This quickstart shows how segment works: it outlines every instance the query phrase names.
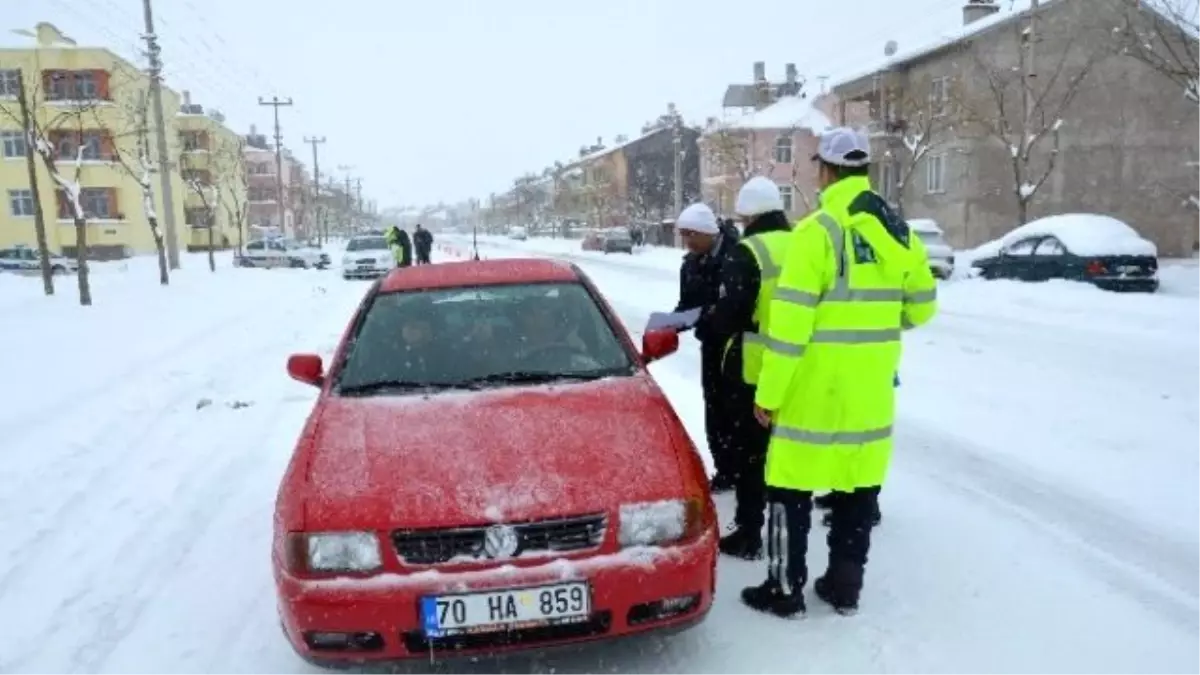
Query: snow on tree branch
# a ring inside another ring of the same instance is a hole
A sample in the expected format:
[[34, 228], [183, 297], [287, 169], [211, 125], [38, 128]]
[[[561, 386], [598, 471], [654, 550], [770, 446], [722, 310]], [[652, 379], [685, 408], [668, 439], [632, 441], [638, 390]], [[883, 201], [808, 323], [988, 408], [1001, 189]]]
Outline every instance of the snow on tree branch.
[[1106, 0], [1109, 12], [1116, 17], [1111, 38], [1118, 41], [1120, 52], [1141, 62], [1179, 86], [1184, 97], [1194, 103], [1200, 103], [1200, 50], [1197, 40], [1200, 35], [1200, 0]]

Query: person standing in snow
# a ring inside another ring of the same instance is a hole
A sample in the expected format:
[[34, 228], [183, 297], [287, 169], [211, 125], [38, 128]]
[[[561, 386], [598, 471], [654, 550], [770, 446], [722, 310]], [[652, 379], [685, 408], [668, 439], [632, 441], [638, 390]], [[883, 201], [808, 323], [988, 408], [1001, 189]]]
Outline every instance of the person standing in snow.
[[895, 408], [895, 379], [900, 358], [902, 329], [927, 323], [936, 311], [936, 286], [921, 239], [912, 235], [904, 221], [869, 185], [870, 144], [864, 133], [837, 127], [821, 135], [815, 157], [821, 189], [820, 208], [799, 222], [789, 238], [786, 256], [770, 306], [755, 402], [755, 416], [770, 432], [765, 474], [768, 491], [768, 577], [763, 584], [742, 590], [742, 601], [754, 610], [787, 617], [805, 612], [803, 589], [808, 577], [806, 559], [813, 491], [838, 491], [832, 507], [827, 571], [813, 583], [816, 595], [842, 615], [857, 611], [869, 548], [876, 489], [883, 484], [890, 461]]
[[433, 242], [433, 238], [431, 232], [423, 227], [418, 223], [416, 226], [416, 230], [413, 235], [413, 243], [416, 253], [416, 261], [418, 265], [426, 265], [430, 264], [430, 256]]
[[[701, 308], [702, 317], [713, 309], [718, 299], [721, 263], [736, 244], [739, 236], [735, 228], [721, 228], [714, 213], [706, 204], [698, 203], [689, 206], [679, 215], [676, 226], [688, 251], [683, 260], [680, 272], [680, 293], [675, 312]], [[721, 362], [725, 341], [710, 334], [703, 320], [695, 327], [695, 335], [701, 344], [701, 381], [705, 404], [705, 427], [707, 440], [715, 471], [711, 484], [713, 492], [728, 491], [734, 487], [734, 468], [728, 420], [722, 408], [725, 395], [721, 374]]]
[[408, 267], [412, 265], [412, 243], [407, 232], [395, 226], [393, 226], [387, 231], [386, 240], [393, 254], [397, 267]]
[[779, 190], [775, 183], [761, 176], [750, 179], [741, 189], [736, 199], [735, 212], [744, 223], [742, 239], [731, 250], [721, 269], [719, 297], [712, 312], [701, 319], [698, 329], [723, 342], [722, 373], [725, 385], [724, 411], [729, 427], [734, 468], [736, 505], [734, 531], [720, 539], [719, 548], [723, 554], [750, 560], [761, 558], [765, 503], [764, 464], [770, 432], [756, 421], [754, 413], [755, 391], [764, 348], [762, 333], [789, 239], [790, 227]]

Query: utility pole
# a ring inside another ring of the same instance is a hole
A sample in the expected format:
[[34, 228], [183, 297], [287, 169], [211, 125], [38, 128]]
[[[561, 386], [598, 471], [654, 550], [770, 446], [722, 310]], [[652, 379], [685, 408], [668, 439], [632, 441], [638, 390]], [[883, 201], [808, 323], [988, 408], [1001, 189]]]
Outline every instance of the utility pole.
[[347, 216], [348, 235], [351, 236], [356, 233], [356, 217], [354, 214], [352, 202], [351, 179], [348, 174], [345, 178], [344, 194], [345, 202], [345, 209]]
[[362, 181], [359, 177], [356, 182], [357, 204], [357, 210], [361, 219], [364, 219], [362, 192]]
[[[333, 177], [329, 176], [327, 179], [327, 189], [330, 200], [330, 204], [327, 211], [333, 211], [333, 199], [336, 193], [335, 190], [335, 183]], [[330, 226], [328, 216], [333, 214], [327, 214], [325, 222], [325, 237], [328, 242]]]
[[[327, 142], [325, 137], [315, 138], [304, 137], [304, 142], [311, 144], [312, 147], [314, 172], [313, 177], [313, 192], [314, 216], [320, 212], [320, 177], [319, 164], [318, 145]], [[323, 233], [323, 222], [324, 220], [323, 213], [321, 219], [314, 218], [316, 228], [318, 235], [318, 244], [322, 244], [324, 239], [327, 239], [327, 233]]]
[[49, 259], [48, 242], [36, 168], [34, 144], [36, 136], [30, 107], [32, 102], [28, 99], [23, 77], [23, 69], [17, 69], [17, 82], [19, 103], [25, 147], [25, 156], [34, 214], [35, 235], [38, 248], [45, 295], [54, 295], [53, 274]]
[[286, 234], [286, 226], [282, 162], [282, 138], [279, 114], [280, 107], [286, 107], [294, 105], [292, 99], [280, 100], [277, 96], [273, 96], [269, 101], [260, 96], [258, 102], [260, 106], [272, 106], [274, 110], [274, 135], [275, 145], [277, 200], [279, 224], [280, 232]]
[[149, 72], [149, 86], [152, 104], [154, 109], [159, 173], [162, 196], [162, 213], [159, 214], [165, 228], [168, 265], [171, 270], [179, 269], [180, 261], [172, 187], [172, 176], [161, 92], [161, 79], [162, 63], [154, 27], [151, 0], [143, 0], [143, 8], [145, 31], [143, 38], [146, 42], [150, 65]]
[[682, 151], [681, 124], [680, 117], [676, 114], [673, 121], [673, 134], [672, 143], [674, 164], [673, 162], [674, 178], [674, 206], [675, 218], [682, 210], [683, 193], [682, 178]]

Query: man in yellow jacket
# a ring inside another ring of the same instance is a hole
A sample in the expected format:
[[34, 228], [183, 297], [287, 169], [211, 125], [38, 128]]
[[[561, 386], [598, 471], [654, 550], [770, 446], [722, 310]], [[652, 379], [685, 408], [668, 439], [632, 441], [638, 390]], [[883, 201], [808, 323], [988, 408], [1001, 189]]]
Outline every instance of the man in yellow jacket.
[[928, 322], [936, 310], [936, 285], [921, 241], [869, 183], [870, 144], [864, 133], [835, 127], [821, 136], [814, 160], [819, 165], [820, 208], [799, 222], [790, 236], [786, 257], [771, 303], [755, 402], [758, 421], [771, 429], [765, 476], [768, 493], [768, 580], [761, 585], [744, 589], [742, 599], [752, 609], [789, 617], [806, 611], [802, 592], [808, 576], [805, 560], [814, 491], [841, 491], [831, 511], [828, 570], [814, 584], [817, 596], [845, 615], [857, 609], [869, 547], [876, 495], [886, 476], [892, 450], [896, 374], [901, 354], [901, 330]]

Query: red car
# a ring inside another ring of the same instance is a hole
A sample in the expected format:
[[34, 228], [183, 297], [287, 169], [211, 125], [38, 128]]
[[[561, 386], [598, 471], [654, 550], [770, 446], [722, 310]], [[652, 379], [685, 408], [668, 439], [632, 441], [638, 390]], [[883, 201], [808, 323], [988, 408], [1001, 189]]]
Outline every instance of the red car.
[[675, 332], [647, 332], [640, 354], [602, 296], [577, 267], [555, 261], [510, 259], [446, 264], [394, 271], [372, 287], [356, 312], [327, 372], [316, 354], [293, 355], [287, 363], [290, 377], [321, 389], [280, 487], [276, 506], [273, 561], [282, 625], [295, 650], [308, 661], [326, 665], [532, 648], [694, 626], [709, 612], [715, 585], [717, 523], [702, 462], [676, 414], [645, 367], [679, 348]]

